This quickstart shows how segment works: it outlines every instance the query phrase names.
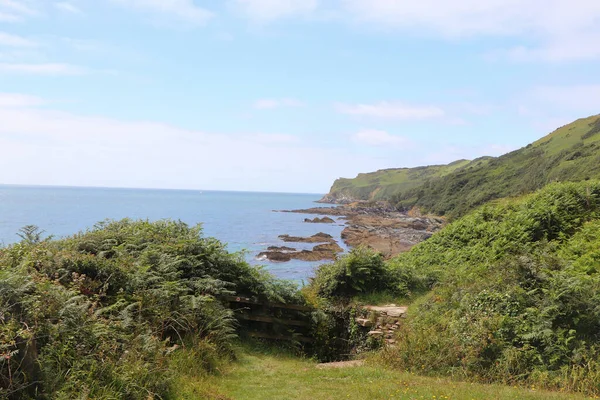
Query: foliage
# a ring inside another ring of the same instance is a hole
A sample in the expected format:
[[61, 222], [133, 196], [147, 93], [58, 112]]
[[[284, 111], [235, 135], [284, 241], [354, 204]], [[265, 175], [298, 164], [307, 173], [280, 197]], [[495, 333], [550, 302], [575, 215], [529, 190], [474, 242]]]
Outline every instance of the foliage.
[[351, 250], [349, 254], [343, 256], [331, 264], [326, 264], [319, 267], [315, 272], [315, 276], [311, 281], [310, 285], [317, 296], [324, 298], [350, 298], [357, 294], [383, 290], [387, 284], [387, 276], [388, 276], [382, 255], [371, 250], [365, 247], [360, 247]]
[[398, 346], [382, 355], [385, 361], [400, 368], [419, 373], [444, 374], [488, 382], [519, 383], [573, 391], [600, 393], [600, 276], [600, 254], [598, 250], [600, 243], [600, 181], [553, 184], [534, 194], [518, 199], [505, 200], [484, 206], [448, 226], [429, 240], [391, 261], [389, 267], [397, 272], [397, 284], [412, 291], [431, 291], [411, 306], [409, 316], [399, 329]]
[[214, 239], [201, 237], [201, 227], [190, 227], [181, 222], [165, 221], [156, 222], [123, 220], [102, 222], [90, 230], [62, 240], [40, 240], [37, 229], [27, 228], [22, 242], [0, 250], [0, 397], [14, 399], [37, 398], [69, 399], [74, 398], [114, 399], [118, 398], [137, 399], [162, 398], [167, 394], [177, 368], [173, 368], [174, 362], [183, 363], [180, 351], [195, 355], [193, 364], [200, 370], [212, 370], [217, 359], [230, 355], [235, 326], [231, 311], [218, 300], [219, 296], [239, 293], [271, 301], [292, 301], [299, 295], [290, 285], [277, 281], [263, 271], [250, 266], [238, 254], [229, 254], [221, 243]]

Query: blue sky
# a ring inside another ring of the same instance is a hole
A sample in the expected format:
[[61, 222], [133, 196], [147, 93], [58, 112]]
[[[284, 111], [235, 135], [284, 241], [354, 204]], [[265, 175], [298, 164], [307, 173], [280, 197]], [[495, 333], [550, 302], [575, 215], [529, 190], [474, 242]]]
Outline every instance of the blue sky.
[[302, 192], [326, 192], [334, 179], [383, 168], [445, 163], [458, 159], [501, 154], [527, 144], [572, 120], [600, 112], [600, 0], [421, 0], [417, 2], [385, 0], [0, 0], [0, 183]]

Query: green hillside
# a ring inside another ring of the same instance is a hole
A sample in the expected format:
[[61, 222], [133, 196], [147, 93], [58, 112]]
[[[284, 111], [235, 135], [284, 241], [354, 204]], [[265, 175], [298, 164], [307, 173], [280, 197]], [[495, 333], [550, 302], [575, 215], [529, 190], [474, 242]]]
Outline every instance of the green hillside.
[[393, 302], [408, 304], [408, 313], [395, 332], [395, 345], [377, 354], [381, 360], [401, 371], [419, 375], [444, 376], [486, 383], [492, 382], [563, 391], [582, 392], [595, 396], [600, 394], [600, 230], [600, 180], [591, 180], [586, 182], [553, 183], [534, 193], [516, 198], [504, 199], [485, 205], [452, 223], [423, 243], [387, 262], [363, 249], [357, 249], [334, 263], [319, 267], [309, 288], [318, 296], [330, 299], [344, 299], [387, 291], [398, 296]]
[[329, 194], [324, 197], [323, 202], [339, 202], [341, 203], [359, 200], [375, 200], [388, 199], [393, 195], [401, 191], [406, 191], [419, 186], [425, 181], [432, 178], [440, 178], [469, 165], [472, 162], [468, 160], [459, 160], [447, 165], [438, 165], [410, 168], [400, 168], [380, 170], [372, 173], [361, 173], [355, 179], [340, 178], [335, 181], [331, 189]]
[[[372, 183], [379, 182], [379, 186], [367, 186], [363, 175], [351, 180], [336, 181], [332, 188], [332, 198], [342, 193], [360, 200], [379, 199], [390, 200], [402, 208], [409, 208], [416, 205], [425, 211], [441, 215], [457, 216], [462, 215], [473, 208], [493, 199], [529, 193], [543, 187], [549, 183], [559, 181], [578, 181], [600, 177], [600, 114], [587, 118], [578, 120], [557, 130], [543, 138], [523, 148], [497, 158], [488, 157], [469, 162], [461, 161], [440, 167], [428, 167], [403, 170], [405, 178], [399, 172], [392, 177], [389, 172], [381, 171], [366, 175]], [[419, 170], [432, 172], [419, 174]]]

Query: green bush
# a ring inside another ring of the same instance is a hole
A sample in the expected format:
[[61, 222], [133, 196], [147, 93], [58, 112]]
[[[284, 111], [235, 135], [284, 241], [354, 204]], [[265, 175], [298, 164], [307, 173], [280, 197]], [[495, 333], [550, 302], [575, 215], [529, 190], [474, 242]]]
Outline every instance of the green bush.
[[408, 317], [400, 327], [397, 347], [384, 353], [383, 358], [389, 363], [403, 369], [421, 373], [450, 375], [487, 382], [519, 383], [596, 394], [600, 393], [600, 254], [600, 182], [592, 181], [578, 184], [554, 184], [524, 198], [505, 200], [481, 208], [453, 223], [424, 243], [391, 261], [389, 267], [396, 272], [399, 281], [411, 290], [431, 290], [428, 294], [411, 306]]
[[315, 276], [311, 281], [311, 285], [318, 297], [329, 298], [350, 298], [358, 294], [372, 292], [386, 289], [389, 284], [390, 277], [381, 254], [375, 252], [367, 248], [360, 247], [354, 249], [348, 254], [343, 256], [332, 264], [326, 264], [319, 267], [316, 271]]
[[271, 301], [295, 301], [299, 295], [293, 287], [246, 263], [240, 255], [227, 253], [224, 245], [214, 239], [202, 237], [200, 226], [190, 227], [181, 222], [169, 221], [152, 222], [123, 220], [102, 222], [90, 230], [62, 240], [42, 240], [29, 226], [22, 242], [0, 250], [0, 397], [13, 399], [44, 398], [145, 399], [166, 396], [173, 377], [173, 357], [181, 361], [180, 350], [187, 349], [186, 354], [198, 354], [195, 364], [201, 369], [211, 370], [214, 359], [231, 355], [231, 347], [235, 334], [235, 321], [230, 310], [217, 299], [222, 295], [241, 294]]

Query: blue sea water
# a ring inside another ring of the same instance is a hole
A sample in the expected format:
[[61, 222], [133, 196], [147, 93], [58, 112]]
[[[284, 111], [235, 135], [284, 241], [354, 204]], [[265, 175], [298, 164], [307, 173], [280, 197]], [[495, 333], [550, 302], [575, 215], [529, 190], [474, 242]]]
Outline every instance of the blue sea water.
[[[0, 244], [8, 245], [20, 240], [16, 234], [24, 225], [35, 225], [56, 237], [67, 236], [90, 227], [101, 220], [126, 218], [155, 220], [164, 219], [181, 220], [191, 225], [202, 223], [205, 236], [213, 236], [228, 244], [228, 251], [247, 250], [246, 259], [254, 265], [263, 265], [277, 277], [305, 282], [319, 262], [292, 261], [285, 263], [274, 263], [256, 260], [257, 254], [272, 245], [285, 245], [277, 236], [284, 234], [299, 236], [309, 236], [321, 231], [332, 235], [342, 244], [340, 238], [343, 222], [339, 221], [334, 224], [310, 224], [302, 222], [307, 215], [273, 211], [314, 207], [321, 195], [241, 192], [135, 189], [51, 187], [7, 186], [0, 185]], [[298, 249], [310, 248], [311, 244], [291, 244]]]

